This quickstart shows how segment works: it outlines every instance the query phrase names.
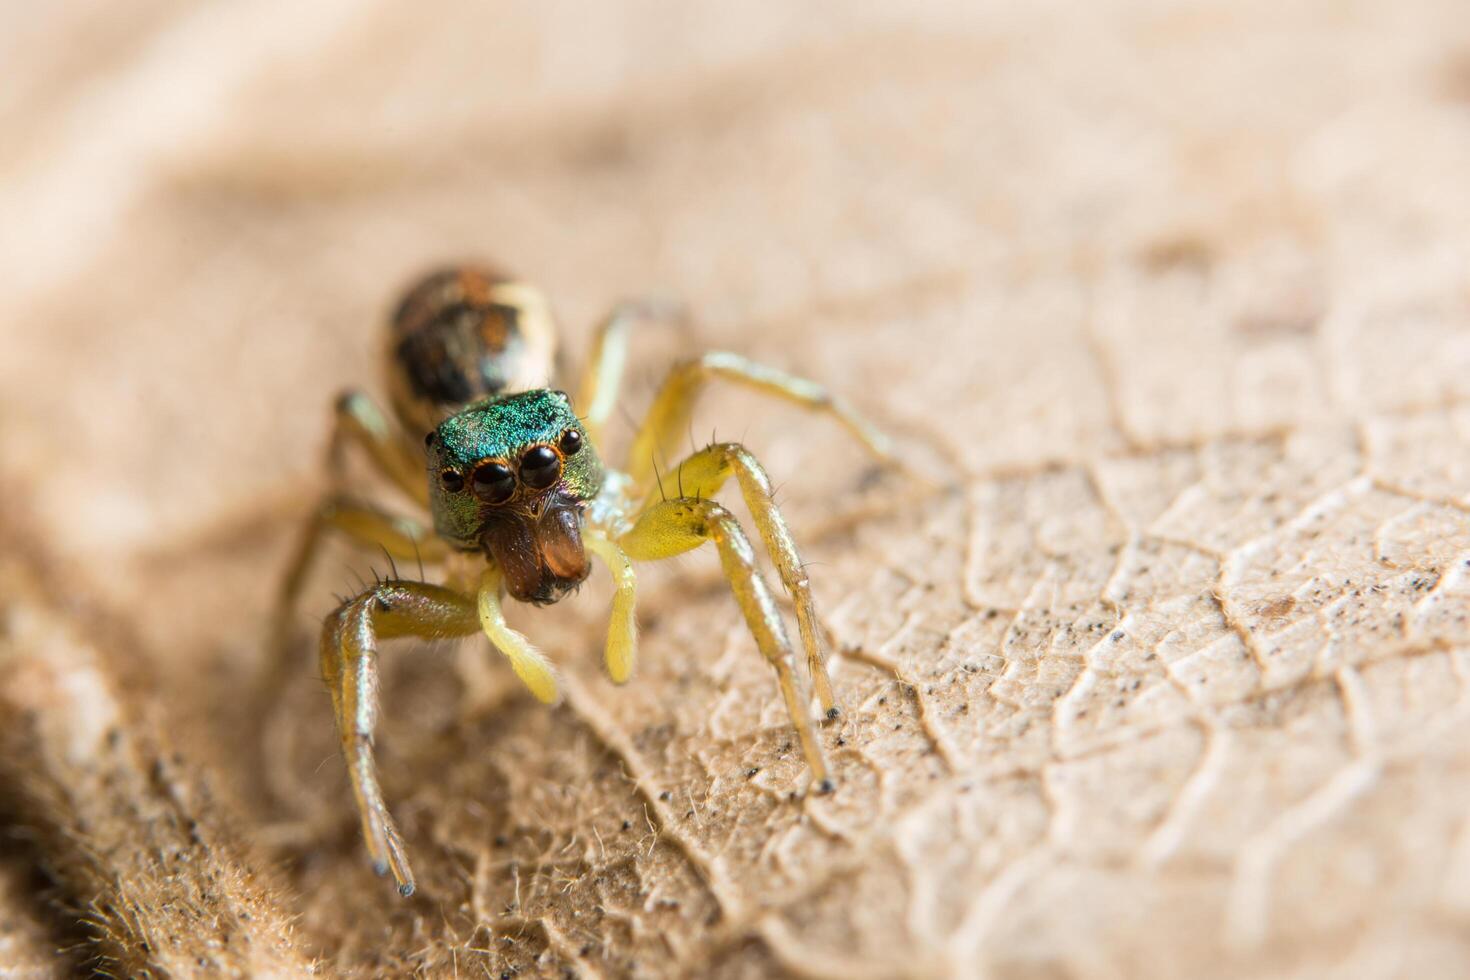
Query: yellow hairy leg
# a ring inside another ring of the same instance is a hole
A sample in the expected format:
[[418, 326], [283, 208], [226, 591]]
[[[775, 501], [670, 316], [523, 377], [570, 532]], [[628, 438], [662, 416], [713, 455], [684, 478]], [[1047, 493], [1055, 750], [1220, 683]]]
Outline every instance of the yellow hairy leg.
[[[828, 719], [836, 719], [838, 712], [827, 666], [827, 644], [817, 622], [810, 584], [794, 539], [775, 501], [769, 477], [754, 456], [740, 443], [722, 443], [709, 446], [684, 459], [665, 483], [676, 488], [681, 497], [709, 498], [719, 491], [730, 477], [734, 475], [764, 544], [776, 566], [781, 582], [793, 601], [801, 639], [813, 685], [824, 713]], [[651, 496], [645, 506], [652, 505], [657, 498]]]
[[334, 493], [324, 499], [301, 530], [289, 565], [281, 581], [271, 622], [271, 666], [262, 680], [262, 698], [271, 702], [289, 673], [292, 652], [290, 641], [296, 606], [323, 540], [329, 532], [339, 532], [362, 548], [380, 548], [395, 560], [439, 562], [448, 557], [449, 549], [429, 528], [412, 519], [394, 515], [374, 506], [353, 501]]
[[413, 500], [424, 506], [428, 506], [429, 496], [422, 456], [370, 397], [359, 391], [349, 390], [338, 397], [334, 407], [334, 428], [328, 450], [327, 467], [332, 476], [339, 473], [343, 464], [343, 455], [348, 444], [356, 443], [365, 451], [377, 469]]
[[714, 541], [733, 594], [760, 651], [776, 672], [778, 684], [816, 784], [821, 792], [831, 788], [831, 781], [806, 698], [794, 669], [795, 658], [772, 594], [758, 568], [750, 542], [732, 514], [716, 502], [706, 499], [679, 498], [654, 504], [644, 510], [632, 529], [617, 540], [627, 555], [635, 561], [651, 561], [672, 557], [696, 548], [707, 541]]
[[[330, 532], [339, 532], [358, 545], [386, 550], [394, 559], [438, 562], [448, 554], [448, 548], [421, 522], [352, 500], [335, 489], [324, 497], [301, 528], [278, 592], [271, 625], [272, 666], [262, 681], [262, 697], [272, 699], [289, 665], [291, 625], [298, 599], [324, 539]], [[354, 444], [361, 447], [376, 470], [420, 505], [428, 506], [428, 490], [422, 459], [416, 457], [402, 435], [367, 395], [349, 390], [338, 398], [333, 409], [333, 429], [324, 463], [329, 481], [335, 487], [342, 482], [346, 448]]]
[[627, 361], [629, 336], [634, 325], [641, 320], [683, 320], [686, 312], [681, 305], [655, 299], [646, 298], [621, 302], [607, 314], [596, 332], [594, 343], [581, 379], [576, 403], [584, 428], [595, 444], [600, 443], [605, 426], [615, 407]]
[[447, 557], [449, 550], [445, 543], [434, 535], [431, 529], [416, 520], [391, 514], [375, 506], [354, 501], [339, 495], [332, 495], [323, 500], [301, 533], [291, 563], [283, 580], [278, 600], [278, 614], [289, 615], [324, 536], [329, 531], [338, 531], [363, 548], [380, 548], [397, 560], [440, 562]]
[[889, 461], [893, 456], [889, 439], [840, 397], [815, 382], [768, 367], [729, 352], [714, 351], [675, 367], [662, 385], [631, 446], [626, 469], [638, 493], [650, 490], [656, 466], [666, 459], [686, 436], [695, 401], [705, 385], [711, 378], [721, 378], [788, 401], [808, 410], [827, 413], [837, 420], [880, 460]]
[[391, 870], [403, 895], [411, 895], [416, 885], [403, 842], [383, 799], [373, 752], [374, 733], [378, 714], [377, 652], [379, 639], [406, 636], [434, 639], [471, 635], [480, 627], [473, 599], [448, 589], [426, 583], [394, 581], [381, 583], [342, 604], [325, 620], [320, 643], [321, 671], [332, 698], [343, 753], [362, 821], [365, 841], [375, 868], [381, 875]]

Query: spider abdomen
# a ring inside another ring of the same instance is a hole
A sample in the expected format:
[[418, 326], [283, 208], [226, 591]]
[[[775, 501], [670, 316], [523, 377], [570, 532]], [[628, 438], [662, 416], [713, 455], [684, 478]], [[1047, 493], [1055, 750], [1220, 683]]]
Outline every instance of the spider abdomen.
[[400, 418], [426, 432], [444, 418], [469, 404], [508, 393], [547, 385], [550, 379], [555, 352], [554, 324], [545, 299], [539, 291], [489, 268], [464, 266], [433, 272], [417, 282], [406, 294], [391, 319], [388, 357], [390, 389]]

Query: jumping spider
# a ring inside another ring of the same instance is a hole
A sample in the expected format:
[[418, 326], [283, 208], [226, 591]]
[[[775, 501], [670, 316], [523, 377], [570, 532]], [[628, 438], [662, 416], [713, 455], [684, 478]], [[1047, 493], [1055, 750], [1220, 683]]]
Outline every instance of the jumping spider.
[[[434, 273], [411, 287], [392, 318], [387, 359], [394, 423], [359, 391], [339, 397], [327, 469], [336, 476], [347, 444], [359, 444], [379, 471], [431, 514], [432, 526], [331, 491], [304, 528], [281, 589], [275, 623], [276, 650], [284, 657], [291, 614], [323, 535], [333, 530], [399, 558], [447, 565], [446, 585], [390, 578], [341, 603], [325, 620], [320, 641], [320, 668], [331, 695], [343, 751], [375, 870], [393, 874], [404, 896], [416, 887], [402, 838], [383, 801], [374, 760], [378, 640], [393, 637], [451, 638], [483, 631], [538, 700], [556, 700], [558, 681], [550, 661], [503, 618], [503, 593], [525, 603], [554, 604], [588, 577], [593, 556], [608, 566], [616, 587], [605, 651], [606, 670], [616, 684], [630, 679], [636, 650], [634, 562], [670, 558], [712, 540], [750, 632], [773, 669], [816, 786], [832, 785], [783, 621], [744, 530], [713, 495], [733, 476], [792, 602], [815, 694], [829, 719], [837, 712], [806, 572], [762, 466], [740, 443], [717, 443], [693, 453], [664, 475], [654, 469], [683, 440], [696, 397], [707, 380], [721, 378], [835, 417], [881, 460], [892, 459], [887, 439], [836, 396], [814, 383], [721, 351], [675, 366], [639, 427], [622, 471], [604, 465], [597, 448], [616, 401], [631, 327], [649, 309], [628, 303], [614, 309], [601, 326], [576, 399], [547, 386], [554, 356], [554, 324], [543, 295], [532, 287], [483, 268], [460, 267]], [[456, 554], [484, 559], [476, 564], [452, 560]]]

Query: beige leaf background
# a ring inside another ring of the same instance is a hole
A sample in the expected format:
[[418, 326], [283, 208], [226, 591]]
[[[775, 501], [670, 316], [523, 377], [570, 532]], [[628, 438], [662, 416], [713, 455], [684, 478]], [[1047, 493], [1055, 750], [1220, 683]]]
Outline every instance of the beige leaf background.
[[[9, 4], [0, 33], [0, 284], [0, 958], [5, 976], [245, 975], [995, 977], [1454, 976], [1470, 969], [1470, 224], [1470, 24], [1460, 0], [901, 4], [176, 2]], [[253, 704], [271, 598], [293, 531], [319, 491], [330, 398], [347, 384], [378, 385], [378, 329], [397, 289], [429, 264], [489, 257], [546, 286], [564, 320], [567, 364], [577, 365], [598, 314], [624, 295], [678, 295], [699, 314], [691, 329], [641, 333], [619, 443], [671, 359], [725, 347], [831, 383], [892, 432], [933, 488], [875, 471], [837, 427], [734, 392], [706, 399], [691, 438], [741, 437], [763, 457], [810, 563], [846, 716], [823, 734], [841, 786], [814, 798], [770, 679], [707, 555], [644, 572], [640, 675], [616, 689], [597, 666], [607, 584], [516, 620], [565, 666], [568, 696], [553, 710], [535, 704], [481, 644], [386, 652], [380, 760], [423, 881], [406, 902], [368, 869], [312, 654], [311, 620], [377, 568], [374, 557], [336, 550], [313, 581], [290, 686], [272, 705]]]

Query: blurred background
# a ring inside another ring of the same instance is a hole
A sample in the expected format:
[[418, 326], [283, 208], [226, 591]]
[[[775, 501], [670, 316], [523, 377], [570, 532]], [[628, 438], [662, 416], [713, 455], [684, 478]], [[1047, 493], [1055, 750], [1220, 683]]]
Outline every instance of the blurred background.
[[[1453, 975], [1470, 968], [1466, 667], [1470, 483], [1470, 19], [1461, 0], [1027, 3], [205, 3], [0, 5], [0, 543], [6, 552], [4, 745], [0, 939], [24, 975], [67, 975], [98, 950], [127, 969], [254, 973], [912, 976]], [[832, 629], [847, 720], [827, 735], [843, 787], [829, 800], [805, 800], [773, 687], [706, 555], [648, 575], [641, 678], [617, 690], [597, 672], [606, 587], [518, 619], [573, 677], [568, 703], [548, 712], [471, 651], [386, 652], [382, 768], [425, 886], [405, 903], [367, 869], [314, 661], [311, 625], [373, 562], [344, 550], [324, 561], [301, 619], [301, 668], [284, 700], [263, 714], [239, 696], [261, 669], [267, 614], [292, 533], [318, 494], [331, 397], [348, 384], [379, 392], [381, 324], [399, 289], [428, 266], [488, 259], [544, 286], [562, 318], [565, 363], [579, 367], [595, 319], [618, 298], [680, 296], [697, 315], [688, 331], [651, 327], [637, 338], [621, 441], [673, 357], [725, 348], [828, 383], [891, 432], [941, 490], [879, 477], [837, 427], [734, 392], [707, 399], [694, 430], [748, 441], [773, 473]], [[166, 804], [194, 866], [171, 865], [137, 798]], [[99, 711], [137, 741], [111, 755]]]

